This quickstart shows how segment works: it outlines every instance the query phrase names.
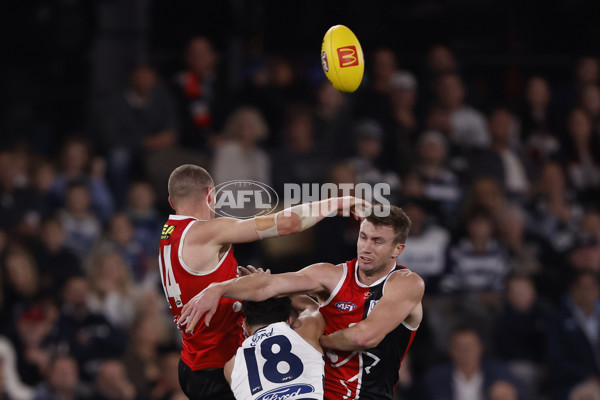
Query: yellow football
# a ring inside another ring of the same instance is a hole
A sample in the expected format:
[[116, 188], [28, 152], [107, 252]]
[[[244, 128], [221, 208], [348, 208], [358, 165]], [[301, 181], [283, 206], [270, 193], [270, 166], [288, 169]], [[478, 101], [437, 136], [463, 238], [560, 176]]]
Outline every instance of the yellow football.
[[323, 38], [321, 56], [322, 67], [328, 79], [337, 90], [348, 93], [353, 92], [358, 89], [362, 81], [364, 70], [364, 58], [362, 49], [358, 40], [352, 31], [344, 25], [335, 25], [328, 30]]

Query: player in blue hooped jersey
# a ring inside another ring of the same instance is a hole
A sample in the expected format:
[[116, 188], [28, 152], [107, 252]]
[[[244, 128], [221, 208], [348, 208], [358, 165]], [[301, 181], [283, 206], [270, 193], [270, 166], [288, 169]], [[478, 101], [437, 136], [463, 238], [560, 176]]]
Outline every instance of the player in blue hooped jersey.
[[324, 390], [323, 386], [324, 364], [323, 353], [319, 343], [319, 337], [323, 334], [325, 323], [318, 310], [318, 304], [307, 296], [294, 296], [292, 297], [271, 298], [262, 302], [243, 301], [242, 305], [245, 317], [243, 324], [247, 337], [235, 355], [225, 366], [225, 375], [237, 400], [263, 400], [306, 399], [319, 400], [323, 398]]

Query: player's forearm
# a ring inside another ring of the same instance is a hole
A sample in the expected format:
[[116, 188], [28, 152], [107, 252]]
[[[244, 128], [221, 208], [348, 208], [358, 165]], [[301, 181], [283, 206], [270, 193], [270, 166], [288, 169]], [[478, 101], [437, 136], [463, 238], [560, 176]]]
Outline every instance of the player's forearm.
[[290, 234], [303, 231], [313, 226], [326, 217], [336, 215], [339, 210], [349, 209], [353, 203], [353, 198], [349, 196], [345, 197], [337, 197], [315, 202], [302, 204], [287, 208], [280, 212], [277, 221], [277, 225], [280, 235]]
[[359, 351], [375, 347], [379, 344], [380, 339], [371, 333], [367, 331], [358, 325], [338, 331], [328, 335], [321, 336], [320, 343], [322, 347], [335, 350], [348, 351]]
[[273, 297], [270, 282], [271, 274], [254, 274], [248, 276], [232, 279], [228, 281], [217, 283], [211, 285], [218, 293], [222, 297], [226, 297], [238, 300], [263, 301], [271, 297]]

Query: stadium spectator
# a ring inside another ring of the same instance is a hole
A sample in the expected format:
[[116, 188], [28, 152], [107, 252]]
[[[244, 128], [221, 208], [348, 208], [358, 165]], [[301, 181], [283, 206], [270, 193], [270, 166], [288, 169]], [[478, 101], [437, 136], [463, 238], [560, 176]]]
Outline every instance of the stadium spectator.
[[56, 177], [56, 170], [53, 164], [49, 161], [41, 159], [37, 161], [33, 167], [31, 179], [32, 187], [35, 192], [35, 196], [38, 200], [38, 205], [42, 219], [45, 219], [55, 214], [59, 207], [63, 205], [64, 198], [58, 196], [53, 192], [53, 188]]
[[67, 234], [66, 243], [67, 248], [77, 255], [82, 262], [86, 259], [101, 233], [101, 223], [91, 210], [91, 201], [89, 189], [84, 183], [78, 182], [72, 182], [66, 190], [66, 199], [65, 208], [59, 211], [58, 217]]
[[126, 214], [122, 213], [115, 213], [111, 219], [107, 230], [103, 237], [97, 241], [93, 253], [115, 252], [120, 255], [127, 266], [129, 275], [137, 282], [141, 282], [145, 280], [147, 276], [152, 276], [150, 269], [151, 264], [153, 266], [154, 254], [146, 254], [143, 247], [142, 243], [136, 241], [134, 227]]
[[450, 48], [442, 44], [433, 44], [425, 54], [424, 67], [420, 69], [420, 76], [419, 81], [425, 83], [419, 87], [419, 99], [421, 99], [423, 105], [428, 105], [432, 104], [435, 97], [435, 83], [440, 76], [449, 73], [455, 73], [458, 71], [457, 64], [457, 60], [454, 54]]
[[506, 288], [506, 296], [503, 309], [496, 322], [496, 326], [494, 330], [494, 348], [497, 357], [506, 362], [509, 369], [514, 375], [520, 378], [529, 399], [536, 399], [540, 397], [539, 389], [541, 385], [544, 369], [544, 365], [546, 354], [546, 334], [550, 320], [550, 308], [539, 299], [532, 279], [524, 276], [513, 275], [507, 279]]
[[355, 170], [357, 182], [366, 183], [373, 187], [377, 184], [383, 183], [388, 185], [390, 189], [390, 194], [389, 199], [392, 204], [396, 204], [398, 197], [398, 192], [400, 188], [400, 177], [386, 165], [383, 158], [384, 145], [384, 132], [381, 124], [374, 120], [362, 120], [357, 122], [353, 132], [355, 147], [355, 157], [349, 160], [350, 166]]
[[12, 400], [30, 400], [33, 396], [34, 390], [30, 387], [23, 384], [19, 375], [17, 368], [17, 356], [14, 347], [7, 338], [0, 336], [0, 358], [2, 361], [0, 364], [0, 395], [3, 399]]
[[549, 244], [552, 250], [559, 255], [563, 256], [574, 246], [578, 230], [577, 226], [581, 218], [583, 211], [581, 206], [577, 201], [575, 197], [568, 189], [564, 171], [562, 166], [555, 162], [548, 162], [543, 168], [537, 185], [538, 191], [538, 196], [529, 211], [532, 218], [533, 228], [538, 236]]
[[416, 170], [419, 175], [424, 187], [424, 197], [429, 200], [435, 205], [438, 216], [445, 225], [452, 225], [455, 221], [458, 208], [462, 199], [462, 192], [461, 183], [458, 177], [447, 165], [448, 144], [446, 138], [440, 133], [436, 131], [426, 131], [419, 138], [417, 144], [418, 157], [416, 165]]
[[255, 70], [250, 83], [245, 93], [244, 100], [252, 100], [250, 104], [256, 104], [264, 116], [268, 120], [271, 133], [267, 141], [269, 147], [273, 147], [284, 141], [287, 110], [295, 104], [309, 104], [313, 96], [310, 87], [306, 81], [302, 70], [299, 66], [298, 62], [291, 57], [283, 55], [266, 56], [263, 65], [259, 65]]
[[531, 158], [538, 166], [552, 158], [557, 157], [560, 153], [560, 142], [558, 138], [560, 124], [555, 112], [550, 106], [552, 97], [548, 81], [542, 77], [538, 76], [533, 76], [527, 81], [525, 96], [525, 105], [520, 115], [521, 134], [520, 139], [525, 146], [527, 152]]
[[569, 81], [568, 84], [562, 86], [559, 93], [556, 97], [559, 106], [563, 109], [567, 110], [575, 106], [580, 98], [584, 88], [590, 85], [597, 85], [600, 81], [600, 59], [592, 55], [583, 55], [576, 60], [574, 67], [574, 79]]
[[580, 107], [588, 113], [591, 118], [593, 124], [593, 128], [594, 132], [598, 132], [599, 125], [600, 121], [600, 87], [596, 84], [589, 84], [583, 88], [580, 96], [579, 103]]
[[476, 329], [465, 325], [456, 327], [451, 335], [448, 350], [451, 362], [435, 366], [425, 373], [422, 382], [422, 398], [429, 400], [440, 400], [444, 399], [453, 400], [480, 399], [486, 397], [494, 383], [501, 381], [507, 381], [518, 389], [518, 384], [503, 363], [484, 358], [484, 346]]
[[408, 198], [403, 201], [403, 209], [413, 223], [406, 242], [406, 248], [397, 259], [398, 264], [409, 266], [411, 270], [419, 274], [425, 281], [428, 296], [434, 296], [439, 293], [439, 289], [438, 285], [446, 270], [446, 266], [447, 262], [446, 257], [449, 243], [451, 238], [449, 232], [444, 228], [435, 223], [435, 220], [432, 215], [428, 213], [428, 206], [426, 201]]
[[567, 143], [568, 147], [566, 164], [568, 177], [575, 190], [582, 193], [589, 191], [600, 189], [600, 160], [598, 155], [594, 153], [592, 130], [592, 120], [590, 116], [585, 110], [575, 108], [569, 113], [567, 121], [567, 132], [568, 136]]
[[371, 55], [371, 63], [367, 64], [370, 66], [367, 70], [368, 84], [362, 85], [357, 94], [359, 96], [355, 104], [355, 114], [360, 118], [378, 118], [381, 114], [381, 110], [390, 110], [390, 102], [389, 98], [391, 77], [397, 68], [397, 58], [392, 49], [383, 47], [375, 50]]
[[99, 145], [107, 155], [107, 171], [118, 205], [122, 206], [126, 199], [127, 187], [132, 179], [144, 175], [147, 169], [145, 164], [159, 161], [177, 142], [178, 123], [174, 103], [166, 89], [161, 83], [154, 68], [145, 65], [132, 68], [127, 86], [122, 92], [107, 100], [96, 122]]
[[426, 67], [428, 71], [433, 79], [438, 76], [446, 73], [457, 72], [457, 62], [453, 53], [449, 47], [441, 44], [436, 44], [430, 48], [427, 54]]
[[518, 400], [518, 390], [516, 386], [512, 383], [507, 381], [500, 380], [493, 383], [488, 390], [488, 394], [489, 400]]
[[47, 295], [57, 300], [64, 284], [70, 277], [80, 275], [83, 273], [81, 262], [73, 252], [67, 248], [66, 241], [67, 234], [59, 219], [55, 217], [51, 217], [43, 221], [40, 239], [31, 245], [32, 253], [34, 255], [40, 275], [40, 282], [43, 292]]
[[104, 252], [92, 258], [89, 268], [89, 281], [90, 291], [87, 303], [91, 311], [102, 315], [107, 319], [110, 324], [121, 329], [128, 330], [131, 325], [134, 316], [139, 295], [139, 291], [138, 287], [134, 285], [129, 268], [121, 255], [115, 252]]
[[112, 194], [105, 179], [106, 164], [103, 158], [99, 157], [92, 157], [91, 150], [87, 142], [80, 138], [75, 137], [67, 140], [63, 145], [59, 162], [60, 167], [53, 181], [52, 189], [52, 193], [59, 201], [62, 207], [66, 202], [66, 196], [69, 186], [74, 183], [85, 183], [88, 187], [91, 200], [91, 207], [95, 215], [102, 221], [107, 221], [114, 210], [114, 203]]
[[[356, 238], [359, 232], [360, 226], [360, 222], [352, 218], [335, 217], [333, 218], [327, 218], [322, 221], [315, 227], [316, 241], [316, 252], [320, 257], [314, 257], [310, 262], [318, 262], [322, 259], [328, 259], [340, 262], [350, 260], [355, 256], [356, 250]], [[339, 188], [343, 185], [350, 185], [351, 189], [348, 195], [355, 195], [354, 187], [358, 182], [355, 171], [348, 162], [336, 162], [329, 170], [327, 181], [335, 185]], [[337, 196], [342, 196], [342, 190], [337, 192]]]
[[438, 77], [436, 83], [436, 88], [437, 104], [447, 109], [449, 113], [450, 129], [450, 134], [449, 138], [450, 142], [463, 152], [473, 149], [489, 148], [490, 144], [490, 140], [485, 117], [481, 112], [472, 107], [465, 104], [466, 91], [461, 78], [457, 73], [447, 73]]
[[498, 182], [491, 178], [487, 177], [481, 177], [472, 181], [467, 189], [467, 193], [462, 205], [461, 215], [463, 219], [471, 213], [474, 209], [482, 208], [491, 214], [496, 224], [498, 225], [506, 208], [509, 204], [503, 189]]
[[11, 246], [4, 258], [1, 268], [4, 281], [2, 284], [2, 290], [6, 295], [5, 301], [3, 305], [8, 311], [18, 315], [40, 300], [42, 295], [41, 288], [40, 275], [34, 258], [26, 247]]
[[45, 371], [45, 382], [37, 387], [33, 400], [78, 400], [87, 398], [85, 391], [79, 384], [79, 374], [77, 361], [73, 358], [67, 355], [57, 355], [49, 363]]
[[486, 150], [477, 152], [471, 157], [470, 167], [474, 176], [489, 176], [501, 184], [509, 198], [519, 202], [525, 202], [530, 194], [530, 182], [535, 181], [535, 173], [533, 164], [522, 152], [520, 148], [515, 148], [514, 143], [516, 137], [515, 120], [511, 112], [503, 108], [496, 108], [490, 115], [488, 124], [491, 144], [491, 148]]
[[[466, 236], [460, 238], [449, 247], [447, 272], [439, 284], [443, 293], [452, 294], [452, 298], [446, 307], [455, 307], [462, 314], [471, 316], [480, 329], [487, 347], [491, 341], [494, 320], [500, 310], [502, 297], [505, 285], [505, 279], [512, 270], [505, 247], [494, 238], [496, 227], [492, 216], [486, 210], [478, 209], [467, 216], [465, 223], [467, 232]], [[452, 314], [447, 319], [452, 320]]]
[[419, 122], [416, 114], [417, 96], [417, 91], [418, 87], [416, 78], [411, 72], [404, 70], [400, 70], [393, 73], [390, 78], [390, 110], [385, 110], [388, 114], [382, 117], [386, 131], [390, 132], [386, 139], [384, 151], [386, 162], [397, 171], [402, 174], [409, 170], [414, 160], [414, 143], [419, 127]]
[[234, 180], [251, 180], [270, 185], [271, 181], [271, 164], [268, 154], [259, 147], [259, 143], [268, 136], [268, 125], [258, 110], [251, 107], [242, 107], [233, 112], [228, 118], [223, 129], [223, 136], [225, 140], [217, 145], [214, 152], [213, 166], [211, 170], [216, 185]]
[[575, 386], [569, 393], [568, 400], [600, 400], [600, 386], [597, 381], [593, 379], [590, 379]]
[[547, 274], [547, 270], [542, 271], [542, 267], [540, 262], [542, 249], [542, 245], [527, 231], [527, 215], [523, 209], [514, 205], [510, 205], [503, 209], [498, 219], [499, 239], [503, 245], [508, 249], [509, 261], [514, 268], [514, 273], [524, 276], [532, 277], [537, 276], [543, 272]]
[[99, 365], [95, 381], [95, 389], [91, 400], [133, 400], [140, 399], [132, 382], [129, 380], [127, 371], [123, 363], [115, 359], [107, 359]]
[[161, 374], [159, 375], [157, 383], [152, 392], [152, 399], [157, 400], [183, 400], [187, 399], [180, 386], [177, 374], [179, 359], [179, 353], [172, 351], [162, 355], [160, 362], [160, 366]]
[[134, 242], [140, 243], [145, 253], [153, 256], [158, 245], [158, 241], [155, 233], [161, 228], [162, 224], [158, 210], [156, 206], [156, 194], [152, 187], [148, 182], [142, 181], [136, 181], [129, 186], [128, 201], [125, 212], [134, 228]]
[[165, 337], [166, 332], [162, 321], [156, 318], [156, 315], [140, 313], [132, 321], [130, 333], [130, 342], [124, 355], [122, 361], [128, 373], [128, 377], [134, 386], [138, 395], [143, 398], [148, 399], [152, 397], [152, 389], [158, 382], [162, 373], [168, 372], [161, 370], [160, 362], [159, 347], [163, 342]]
[[315, 136], [314, 118], [309, 108], [295, 105], [287, 109], [287, 118], [284, 131], [285, 139], [283, 145], [274, 150], [271, 158], [272, 162], [273, 184], [276, 191], [281, 195], [285, 183], [320, 183], [324, 181], [327, 169], [330, 162], [328, 155], [324, 153], [322, 149], [318, 148]]
[[35, 193], [30, 189], [24, 186], [22, 182], [19, 182], [19, 171], [15, 162], [15, 157], [13, 152], [0, 152], [0, 199], [0, 228], [9, 230], [12, 234], [19, 235], [26, 235], [35, 232], [41, 218], [40, 212], [37, 208], [39, 204], [36, 200]]
[[73, 277], [68, 280], [64, 288], [60, 314], [52, 330], [44, 341], [55, 351], [62, 349], [68, 349], [69, 353], [76, 359], [80, 367], [80, 376], [85, 383], [91, 383], [98, 372], [98, 367], [102, 361], [111, 357], [117, 357], [123, 354], [127, 340], [126, 333], [115, 328], [103, 315], [93, 312], [88, 305], [90, 292], [88, 283], [84, 277]]
[[58, 314], [56, 307], [52, 304], [47, 302], [32, 305], [28, 308], [24, 309], [19, 313], [15, 313], [7, 332], [7, 336], [11, 341], [15, 350], [17, 371], [24, 384], [31, 386], [35, 386], [42, 381], [44, 371], [47, 367], [51, 354], [52, 348], [44, 341], [52, 330]]
[[319, 147], [329, 154], [334, 154], [336, 158], [347, 158], [353, 151], [352, 143], [347, 140], [347, 133], [351, 131], [353, 127], [354, 118], [351, 112], [349, 97], [336, 90], [329, 81], [325, 80], [318, 86], [316, 95], [315, 118], [315, 129]]
[[558, 400], [567, 399], [569, 391], [579, 384], [590, 378], [598, 379], [600, 375], [599, 349], [600, 339], [600, 332], [597, 328], [600, 323], [600, 314], [596, 305], [600, 299], [600, 288], [597, 275], [589, 272], [583, 272], [576, 275], [569, 286], [568, 294], [564, 297], [560, 308], [551, 322], [548, 331], [548, 354], [549, 380], [551, 387], [552, 398]]
[[504, 279], [510, 271], [506, 250], [494, 237], [496, 226], [492, 216], [484, 209], [473, 210], [465, 221], [467, 236], [459, 239], [449, 250], [449, 275], [445, 277], [442, 286], [444, 290], [466, 293], [488, 293], [491, 297], [484, 296], [490, 301], [480, 300], [495, 306], [499, 305], [500, 295], [504, 288]]

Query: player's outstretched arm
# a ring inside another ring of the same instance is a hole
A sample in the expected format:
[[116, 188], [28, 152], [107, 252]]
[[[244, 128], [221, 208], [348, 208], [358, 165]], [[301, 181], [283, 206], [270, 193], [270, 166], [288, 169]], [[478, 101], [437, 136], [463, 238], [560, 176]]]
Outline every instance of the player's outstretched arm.
[[413, 318], [412, 312], [416, 310], [415, 320], [411, 326], [417, 326], [420, 322], [422, 315], [420, 306], [424, 291], [424, 282], [416, 273], [406, 270], [393, 273], [386, 283], [384, 295], [377, 303], [366, 319], [353, 326], [320, 338], [320, 344], [326, 348], [349, 351], [362, 350], [375, 347], [384, 339], [386, 335], [398, 326], [409, 317]]
[[199, 320], [203, 317], [207, 327], [218, 306], [219, 298], [226, 297], [239, 300], [262, 301], [274, 297], [308, 293], [315, 294], [326, 292], [329, 287], [333, 287], [339, 279], [340, 270], [332, 264], [324, 263], [319, 263], [307, 267], [297, 272], [278, 274], [270, 274], [266, 273], [254, 274], [217, 283], [213, 283], [185, 304], [178, 322], [188, 333], [192, 332]]
[[329, 215], [343, 214], [348, 215], [352, 214], [357, 218], [363, 217], [367, 209], [371, 207], [370, 203], [352, 196], [346, 196], [293, 206], [273, 214], [243, 220], [232, 218], [217, 218], [206, 224], [191, 230], [188, 236], [189, 240], [203, 244], [210, 243], [221, 244], [250, 242], [262, 239], [293, 234], [308, 229]]

